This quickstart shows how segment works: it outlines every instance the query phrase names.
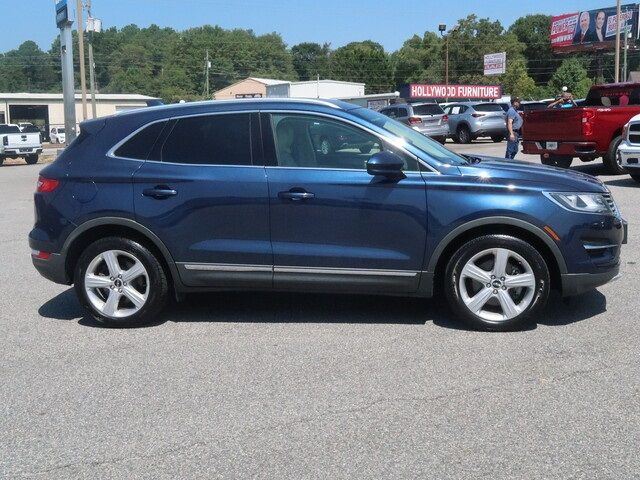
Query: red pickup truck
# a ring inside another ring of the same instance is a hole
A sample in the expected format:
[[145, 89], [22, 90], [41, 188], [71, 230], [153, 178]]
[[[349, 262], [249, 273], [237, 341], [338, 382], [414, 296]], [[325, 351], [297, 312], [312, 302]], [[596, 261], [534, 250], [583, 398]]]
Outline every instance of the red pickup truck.
[[539, 154], [543, 164], [568, 168], [575, 157], [585, 162], [594, 160], [601, 157], [609, 173], [616, 174], [625, 173], [616, 161], [616, 151], [622, 139], [622, 129], [633, 116], [640, 114], [640, 83], [618, 83], [592, 86], [582, 107], [556, 108], [529, 112], [525, 114], [522, 135], [523, 153], [528, 154]]

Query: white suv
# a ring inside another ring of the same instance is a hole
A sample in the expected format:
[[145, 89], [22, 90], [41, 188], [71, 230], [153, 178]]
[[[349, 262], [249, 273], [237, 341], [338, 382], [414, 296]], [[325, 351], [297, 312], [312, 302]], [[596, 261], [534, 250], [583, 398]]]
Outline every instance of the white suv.
[[618, 148], [617, 155], [617, 160], [620, 166], [626, 170], [635, 181], [640, 183], [640, 115], [635, 115], [625, 126], [622, 135], [622, 141]]

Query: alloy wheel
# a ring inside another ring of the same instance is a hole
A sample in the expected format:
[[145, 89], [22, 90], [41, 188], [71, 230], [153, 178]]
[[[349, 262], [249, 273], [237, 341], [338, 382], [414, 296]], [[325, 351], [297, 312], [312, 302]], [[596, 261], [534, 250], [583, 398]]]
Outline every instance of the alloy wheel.
[[536, 279], [531, 266], [522, 256], [511, 250], [504, 248], [492, 248], [480, 252], [468, 260], [460, 273], [459, 284], [460, 295], [467, 308], [475, 315], [485, 320], [495, 322], [510, 320], [524, 312], [531, 304], [535, 295]]
[[87, 296], [93, 307], [107, 317], [116, 318], [124, 318], [134, 315], [142, 309], [146, 303], [150, 292], [150, 284], [148, 272], [142, 262], [130, 253], [119, 250], [108, 250], [98, 255], [89, 263], [84, 278], [84, 286]]

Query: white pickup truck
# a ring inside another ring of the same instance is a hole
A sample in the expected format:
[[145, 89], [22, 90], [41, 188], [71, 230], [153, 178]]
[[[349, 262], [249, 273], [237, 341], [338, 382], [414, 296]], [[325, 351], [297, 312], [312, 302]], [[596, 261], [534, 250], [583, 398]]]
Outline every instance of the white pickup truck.
[[39, 156], [42, 152], [42, 146], [39, 133], [32, 133], [22, 132], [18, 125], [8, 124], [0, 124], [0, 166], [4, 162], [5, 158], [11, 158], [24, 157], [28, 164], [36, 164]]

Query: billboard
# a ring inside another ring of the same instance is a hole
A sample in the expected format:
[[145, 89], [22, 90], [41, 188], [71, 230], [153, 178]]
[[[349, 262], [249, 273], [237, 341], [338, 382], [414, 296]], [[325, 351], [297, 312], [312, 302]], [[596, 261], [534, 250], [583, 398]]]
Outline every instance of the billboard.
[[437, 99], [441, 98], [462, 99], [499, 99], [502, 95], [501, 87], [493, 85], [445, 85], [423, 84], [409, 84], [401, 89], [401, 97], [406, 98], [421, 99]]
[[484, 55], [484, 75], [500, 75], [506, 73], [506, 52], [502, 52], [500, 53], [496, 53]]
[[[617, 24], [617, 14], [616, 7], [569, 13], [552, 17], [550, 40], [552, 49], [559, 51], [565, 50], [569, 51], [576, 50], [603, 49], [613, 48], [615, 43]], [[621, 6], [621, 32], [632, 32], [634, 42], [638, 37], [638, 4], [628, 4]]]

